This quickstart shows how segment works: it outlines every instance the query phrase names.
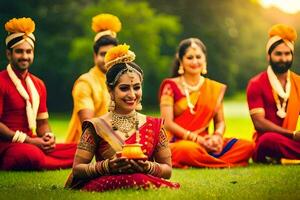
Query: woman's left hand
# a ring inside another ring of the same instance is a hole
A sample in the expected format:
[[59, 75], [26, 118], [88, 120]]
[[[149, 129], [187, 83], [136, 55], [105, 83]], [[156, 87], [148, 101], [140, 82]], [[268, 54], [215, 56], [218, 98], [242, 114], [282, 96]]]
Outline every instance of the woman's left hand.
[[223, 139], [221, 135], [215, 134], [211, 136], [211, 138], [213, 145], [215, 148], [215, 149], [214, 153], [218, 153], [222, 151], [223, 145]]
[[141, 173], [145, 173], [149, 170], [150, 162], [151, 161], [145, 160], [136, 160], [130, 159], [129, 161], [131, 164], [133, 169], [137, 172]]

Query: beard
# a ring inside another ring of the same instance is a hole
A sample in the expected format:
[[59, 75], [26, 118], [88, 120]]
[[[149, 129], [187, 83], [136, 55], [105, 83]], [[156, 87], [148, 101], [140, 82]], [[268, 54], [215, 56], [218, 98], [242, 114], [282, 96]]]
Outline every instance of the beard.
[[293, 60], [285, 62], [275, 62], [271, 59], [269, 63], [272, 69], [275, 74], [281, 74], [285, 73], [291, 68], [293, 61]]

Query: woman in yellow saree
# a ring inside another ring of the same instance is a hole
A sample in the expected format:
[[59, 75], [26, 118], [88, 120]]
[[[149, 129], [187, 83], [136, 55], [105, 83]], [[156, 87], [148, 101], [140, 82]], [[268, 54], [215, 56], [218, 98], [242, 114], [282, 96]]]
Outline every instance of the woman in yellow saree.
[[[223, 98], [226, 88], [224, 84], [206, 78], [201, 75], [206, 73], [206, 48], [202, 42], [196, 38], [190, 38], [182, 41], [179, 45], [173, 73], [173, 78], [166, 79], [162, 82], [160, 90], [160, 106], [162, 118], [165, 118], [165, 127], [169, 134], [171, 153], [172, 151], [172, 162], [174, 167], [184, 168], [189, 166], [196, 167], [224, 167], [243, 166], [247, 165], [253, 151], [253, 143], [247, 141], [234, 138], [222, 138], [225, 131], [225, 126], [223, 110]], [[214, 130], [213, 134], [208, 134], [208, 126], [212, 120], [214, 125]]]
[[[129, 46], [125, 45], [120, 45], [109, 50], [105, 58], [106, 66], [108, 70], [106, 74], [107, 84], [111, 98], [110, 112], [100, 117], [85, 121], [83, 124], [83, 133], [80, 140], [75, 157], [72, 172], [67, 181], [66, 188], [79, 189], [90, 191], [103, 191], [116, 189], [135, 188], [144, 188], [142, 189], [165, 187], [174, 188], [178, 188], [179, 184], [167, 181], [171, 176], [171, 154], [166, 135], [162, 127], [162, 119], [142, 115], [136, 111], [141, 109], [140, 101], [142, 96], [142, 90], [141, 86], [143, 78], [143, 73], [140, 67], [132, 61], [135, 57], [134, 53], [128, 50]], [[92, 162], [94, 155], [96, 162]]]

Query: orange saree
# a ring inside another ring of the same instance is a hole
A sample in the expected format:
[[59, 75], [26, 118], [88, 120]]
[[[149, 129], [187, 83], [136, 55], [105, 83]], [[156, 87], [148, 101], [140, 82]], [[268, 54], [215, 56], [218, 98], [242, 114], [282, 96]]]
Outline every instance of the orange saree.
[[[199, 135], [203, 136], [209, 134], [208, 131], [209, 124], [220, 107], [222, 103], [223, 98], [226, 88], [226, 86], [215, 81], [205, 78], [205, 80], [199, 91], [191, 92], [190, 97], [191, 102], [195, 105], [194, 114], [191, 113], [187, 103], [187, 98], [173, 79], [167, 79], [163, 81], [160, 91], [160, 102], [161, 106], [173, 106], [174, 114], [174, 120], [177, 124], [186, 129], [192, 131], [200, 129], [202, 130]], [[234, 138], [225, 138], [222, 152], [217, 155], [208, 153], [205, 148], [194, 142], [178, 138], [170, 132], [170, 146], [172, 153], [172, 159], [173, 167], [185, 168], [189, 166], [196, 167], [225, 167], [244, 166], [248, 164], [248, 161], [252, 154], [253, 150], [253, 143], [243, 140], [238, 140]]]

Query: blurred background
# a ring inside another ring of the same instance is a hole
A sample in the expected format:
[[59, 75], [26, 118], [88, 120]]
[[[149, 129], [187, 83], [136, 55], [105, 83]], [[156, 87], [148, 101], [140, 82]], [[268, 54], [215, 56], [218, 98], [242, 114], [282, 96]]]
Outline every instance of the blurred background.
[[[87, 72], [89, 68], [93, 66], [92, 46], [95, 33], [91, 29], [91, 18], [100, 13], [110, 13], [118, 16], [122, 23], [122, 30], [118, 33], [119, 43], [128, 43], [137, 56], [136, 62], [143, 68], [145, 74], [143, 106], [149, 109], [158, 109], [158, 90], [162, 79], [170, 76], [172, 62], [178, 43], [183, 39], [189, 37], [198, 37], [206, 44], [208, 51], [208, 77], [228, 85], [226, 97], [244, 93], [249, 79], [254, 75], [267, 67], [265, 48], [270, 26], [276, 23], [286, 23], [295, 27], [300, 34], [300, 25], [299, 0], [212, 0], [76, 0], [38, 0], [0, 0], [0, 57], [0, 70], [5, 69], [7, 64], [5, 53], [5, 38], [7, 34], [4, 29], [5, 22], [14, 17], [30, 17], [36, 22], [36, 40], [35, 59], [30, 71], [44, 80], [48, 90], [48, 108], [50, 112], [71, 113], [73, 104], [71, 93], [73, 84], [80, 74]], [[296, 42], [293, 70], [299, 72], [300, 57], [298, 53], [300, 42]]]

